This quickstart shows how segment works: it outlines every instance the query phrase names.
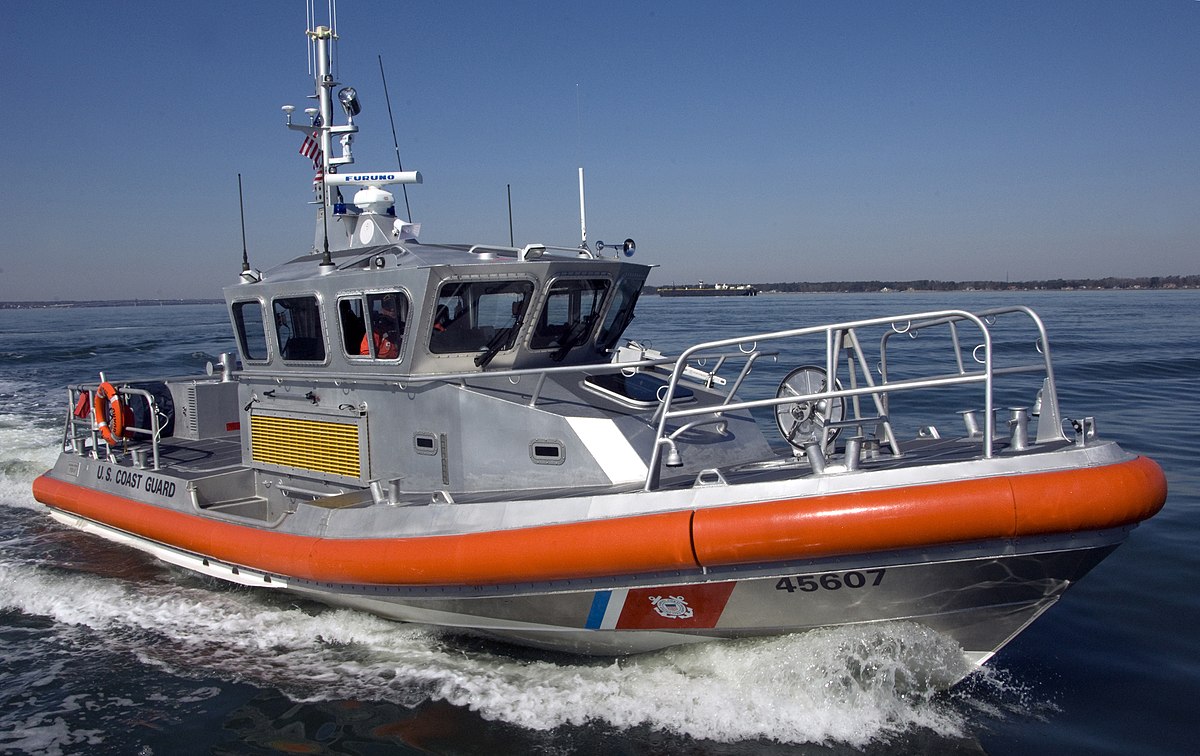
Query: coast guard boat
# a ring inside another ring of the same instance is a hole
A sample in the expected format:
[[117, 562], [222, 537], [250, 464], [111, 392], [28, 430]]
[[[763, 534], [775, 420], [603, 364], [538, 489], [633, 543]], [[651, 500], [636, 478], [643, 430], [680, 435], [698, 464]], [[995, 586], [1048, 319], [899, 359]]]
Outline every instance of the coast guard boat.
[[391, 186], [422, 182], [417, 172], [350, 170], [358, 101], [350, 88], [337, 92], [347, 121], [335, 126], [329, 28], [309, 31], [316, 54], [316, 107], [299, 123], [286, 119], [320, 169], [314, 250], [262, 273], [247, 265], [224, 294], [238, 349], [205, 375], [167, 378], [101, 373], [98, 381], [70, 386], [60, 459], [32, 487], [55, 519], [203, 574], [382, 615], [542, 648], [592, 654], [625, 654], [711, 640], [776, 635], [835, 625], [909, 621], [956, 639], [971, 662], [981, 664], [1050, 606], [1165, 502], [1166, 484], [1159, 466], [1100, 437], [1093, 418], [1062, 415], [1045, 327], [1030, 308], [930, 311], [791, 328], [698, 343], [672, 357], [623, 338], [651, 267], [630, 260], [634, 247], [477, 246], [420, 242], [417, 226], [397, 216]]

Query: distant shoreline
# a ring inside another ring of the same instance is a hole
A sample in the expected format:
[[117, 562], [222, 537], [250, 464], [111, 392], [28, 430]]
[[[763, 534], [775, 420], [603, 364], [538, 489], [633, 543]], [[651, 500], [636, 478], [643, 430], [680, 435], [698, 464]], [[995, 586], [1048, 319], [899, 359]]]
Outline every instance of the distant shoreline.
[[120, 300], [40, 300], [0, 302], [0, 309], [60, 309], [95, 307], [140, 306], [155, 307], [160, 306], [224, 304], [224, 299], [122, 299]]
[[[887, 281], [882, 280], [821, 282], [756, 283], [750, 284], [762, 294], [781, 293], [879, 293], [911, 291], [936, 292], [1025, 291], [1124, 290], [1163, 290], [1200, 289], [1200, 275], [1178, 276], [1180, 275], [1132, 278], [1072, 279], [1054, 279], [1030, 281], [940, 281], [931, 280]], [[674, 283], [646, 287], [651, 294], [661, 288], [676, 288], [681, 285], [692, 286], [697, 284], [689, 282], [685, 284]]]
[[1098, 279], [1056, 279], [1021, 281], [939, 281], [931, 280], [887, 281], [865, 281], [777, 283], [753, 284], [762, 293], [779, 292], [828, 292], [859, 293], [901, 291], [1061, 291], [1084, 290], [1171, 290], [1200, 288], [1200, 275], [1178, 276], [1180, 275], [1130, 278], [1109, 277]]
[[[912, 291], [931, 292], [1122, 290], [1179, 290], [1200, 289], [1200, 275], [1179, 276], [1175, 275], [1133, 278], [1069, 279], [1012, 282], [988, 281], [945, 281], [923, 280], [901, 281], [863, 281], [758, 283], [750, 284], [763, 294], [782, 293], [882, 293]], [[224, 304], [224, 299], [205, 298], [201, 299], [131, 299], [109, 300], [40, 300], [0, 302], [0, 309], [34, 309], [139, 306], [206, 305]], [[677, 283], [645, 287], [645, 292], [653, 294], [660, 288], [675, 287]]]

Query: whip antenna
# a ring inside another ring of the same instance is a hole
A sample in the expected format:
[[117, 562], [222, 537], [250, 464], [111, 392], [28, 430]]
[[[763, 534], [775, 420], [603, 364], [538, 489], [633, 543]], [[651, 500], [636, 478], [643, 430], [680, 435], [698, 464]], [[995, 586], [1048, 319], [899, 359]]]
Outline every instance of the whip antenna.
[[[388, 89], [382, 61], [382, 56], [379, 54], [378, 59], [389, 118], [397, 161], [399, 171], [403, 172], [403, 168], [399, 151], [398, 144]], [[408, 222], [413, 221], [406, 185], [402, 185]]]
[[242, 178], [240, 173], [238, 173], [239, 206], [243, 251], [242, 267], [240, 275], [241, 280], [246, 283], [254, 283], [261, 280], [261, 274], [256, 272], [251, 269], [248, 261], [248, 255], [246, 239], [245, 226], [244, 204], [242, 186]]
[[246, 242], [244, 215], [244, 206], [242, 186], [242, 176], [238, 172], [239, 208], [241, 223], [241, 230], [243, 249], [242, 274], [250, 272], [250, 267], [248, 261], [248, 254]]

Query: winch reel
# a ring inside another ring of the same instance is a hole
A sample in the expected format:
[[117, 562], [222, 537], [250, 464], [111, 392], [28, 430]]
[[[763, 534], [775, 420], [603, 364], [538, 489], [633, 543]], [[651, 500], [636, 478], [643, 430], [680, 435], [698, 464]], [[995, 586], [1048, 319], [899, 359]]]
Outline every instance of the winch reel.
[[[798, 452], [815, 443], [820, 443], [823, 435], [826, 443], [832, 442], [839, 432], [837, 424], [845, 420], [846, 410], [844, 398], [837, 397], [830, 399], [814, 399], [806, 401], [783, 403], [775, 406], [775, 418], [781, 435]], [[816, 394], [826, 391], [828, 386], [826, 370], [816, 366], [801, 366], [793, 370], [781, 381], [776, 394], [777, 398], [802, 396]], [[834, 387], [840, 389], [840, 383], [835, 380]]]

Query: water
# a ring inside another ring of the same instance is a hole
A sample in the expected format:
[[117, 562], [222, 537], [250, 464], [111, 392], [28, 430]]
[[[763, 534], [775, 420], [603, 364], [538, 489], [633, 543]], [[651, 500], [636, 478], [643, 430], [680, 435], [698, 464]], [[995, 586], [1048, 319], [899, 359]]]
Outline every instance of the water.
[[233, 345], [221, 306], [0, 311], [0, 753], [72, 754], [479, 753], [1030, 753], [1192, 753], [1197, 749], [1190, 725], [1200, 688], [1199, 479], [1196, 469], [1200, 335], [1195, 327], [1200, 291], [759, 296], [721, 301], [646, 298], [628, 334], [671, 352], [695, 339], [904, 311], [1029, 303], [1047, 320], [1065, 415], [1095, 414], [1102, 433], [1164, 465], [1171, 489], [1167, 507], [979, 673], [948, 693], [929, 685], [930, 671], [953, 661], [954, 644], [912, 625], [830, 630], [776, 639], [681, 649], [618, 661], [553, 656], [449, 637], [430, 630], [207, 581], [126, 549], [56, 525], [30, 497], [30, 482], [55, 459], [69, 382], [92, 379], [101, 367], [123, 376], [194, 373]]

